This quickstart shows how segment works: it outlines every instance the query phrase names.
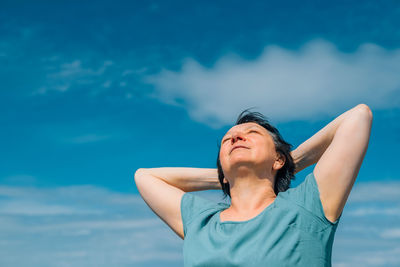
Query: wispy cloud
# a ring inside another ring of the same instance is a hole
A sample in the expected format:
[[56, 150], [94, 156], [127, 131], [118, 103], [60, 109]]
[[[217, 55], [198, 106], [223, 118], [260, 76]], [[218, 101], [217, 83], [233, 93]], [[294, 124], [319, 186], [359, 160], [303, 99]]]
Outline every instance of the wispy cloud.
[[396, 256], [400, 249], [400, 238], [398, 224], [400, 217], [400, 183], [393, 181], [386, 182], [357, 182], [354, 187], [351, 193], [343, 213], [336, 235], [334, 246], [333, 260], [336, 266], [400, 266], [400, 259]]
[[390, 229], [387, 229], [382, 232], [381, 237], [385, 238], [394, 239], [400, 239], [400, 228], [394, 228]]
[[3, 201], [0, 205], [0, 214], [7, 215], [25, 215], [29, 216], [46, 215], [61, 215], [84, 214], [95, 214], [99, 212], [94, 211], [71, 207], [70, 206], [36, 202], [36, 201], [32, 200], [26, 201], [14, 200], [10, 201]]
[[387, 50], [376, 45], [368, 43], [362, 45], [353, 53], [344, 53], [337, 50], [334, 45], [326, 41], [320, 39], [309, 42], [297, 51], [288, 50], [274, 45], [266, 46], [261, 56], [254, 60], [246, 60], [234, 54], [229, 54], [222, 57], [210, 68], [206, 68], [193, 59], [188, 58], [183, 61], [181, 71], [172, 71], [164, 69], [159, 74], [144, 77], [144, 82], [151, 84], [157, 89], [152, 96], [168, 104], [179, 106], [184, 106], [195, 120], [216, 127], [231, 123], [236, 117], [241, 109], [252, 107], [256, 107], [267, 116], [281, 121], [299, 119], [315, 119], [319, 116], [335, 115], [359, 103], [366, 103], [374, 109], [382, 109], [400, 107], [400, 50]]
[[373, 207], [364, 207], [355, 210], [351, 212], [350, 216], [372, 216], [385, 215], [389, 215], [398, 216], [400, 220], [400, 207], [385, 208]]
[[396, 181], [388, 181], [384, 183], [380, 182], [372, 182], [356, 183], [354, 186], [353, 191], [350, 196], [350, 200], [353, 202], [366, 202], [370, 201], [379, 202], [384, 202], [388, 201], [393, 202], [393, 201], [400, 202], [400, 182]]
[[95, 84], [99, 83], [103, 85], [103, 87], [107, 88], [111, 85], [110, 81], [106, 80], [102, 77], [109, 66], [113, 65], [113, 62], [109, 60], [103, 61], [102, 65], [95, 69], [88, 67], [83, 67], [82, 60], [74, 60], [74, 61], [63, 63], [57, 67], [53, 67], [53, 70], [48, 70], [46, 77], [46, 84], [33, 93], [33, 95], [40, 94], [44, 94], [52, 90], [59, 91], [63, 92], [69, 90], [72, 86], [87, 85]]
[[[63, 266], [71, 264], [75, 266], [183, 266], [182, 252], [183, 241], [163, 222], [154, 214], [139, 195], [118, 193], [96, 186], [88, 185], [45, 188], [30, 186], [4, 186], [0, 187], [0, 226], [1, 232], [0, 251], [1, 261], [3, 265], [36, 266]], [[350, 199], [346, 207], [337, 231], [333, 251], [333, 262], [335, 266], [349, 266], [353, 265], [372, 266], [396, 266], [400, 261], [396, 256], [400, 247], [400, 233], [396, 220], [399, 215], [390, 212], [379, 214], [365, 214], [361, 216], [351, 216], [355, 209], [370, 209], [370, 201], [354, 201]], [[217, 190], [191, 192], [216, 202], [221, 201], [221, 192]], [[352, 193], [358, 195], [360, 190], [371, 185], [359, 183]], [[386, 183], [374, 183], [375, 191], [386, 187]], [[383, 201], [373, 202], [379, 204], [382, 210], [391, 208]], [[23, 249], [26, 257], [18, 257]], [[399, 203], [391, 200], [392, 204]]]
[[[394, 267], [399, 266], [400, 262], [398, 255], [400, 252], [400, 247], [398, 246], [386, 248], [380, 248], [377, 246], [374, 251], [367, 251], [362, 253], [350, 255], [350, 252], [344, 263], [339, 261], [332, 265], [335, 266], [344, 267], [361, 266], [383, 266]], [[354, 244], [357, 245], [362, 246], [361, 242], [360, 244]]]
[[82, 118], [78, 121], [65, 123], [54, 122], [50, 124], [45, 124], [40, 127], [40, 132], [37, 133], [38, 137], [57, 143], [76, 145], [86, 144], [107, 141], [121, 140], [129, 136], [129, 133], [125, 132], [124, 129], [118, 129], [119, 127], [114, 124], [112, 120], [108, 119], [101, 119], [95, 118], [91, 119]]
[[[86, 186], [72, 186], [51, 188], [0, 186], [0, 220], [1, 238], [0, 247], [1, 263], [7, 266], [65, 266], [71, 264], [75, 266], [133, 266], [151, 265], [155, 266], [161, 261], [172, 266], [182, 265], [182, 257], [181, 252], [182, 242], [146, 205], [140, 196], [113, 192], [103, 188], [88, 185]], [[22, 249], [25, 257], [19, 257]]]

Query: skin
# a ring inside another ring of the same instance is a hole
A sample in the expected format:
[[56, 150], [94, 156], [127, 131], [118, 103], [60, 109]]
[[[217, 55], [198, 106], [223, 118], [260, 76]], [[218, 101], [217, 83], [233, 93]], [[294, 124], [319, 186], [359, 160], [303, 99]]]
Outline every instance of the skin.
[[[313, 171], [320, 194], [320, 198], [326, 218], [333, 223], [340, 216], [359, 171], [368, 146], [372, 123], [372, 112], [366, 104], [360, 104], [355, 107], [343, 113], [291, 152], [296, 166], [296, 173], [309, 166], [316, 164]], [[229, 182], [231, 191], [231, 206], [220, 214], [220, 220], [241, 221], [251, 219], [257, 215], [266, 207], [272, 203], [276, 197], [273, 191], [274, 178], [278, 169], [284, 165], [284, 158], [277, 154], [272, 139], [267, 130], [255, 123], [247, 123], [234, 126], [226, 134], [221, 142], [220, 159], [223, 171], [226, 178], [225, 182]], [[216, 168], [161, 167], [157, 168], [139, 168], [135, 173], [135, 182], [139, 192], [146, 203], [160, 219], [164, 221], [178, 236], [184, 239], [184, 233], [181, 210], [181, 200], [185, 192], [197, 191], [213, 189], [221, 190]], [[230, 153], [232, 147], [241, 144], [248, 148], [240, 148]], [[250, 129], [250, 125], [256, 127]]]
[[[274, 190], [275, 175], [280, 168], [284, 166], [285, 157], [276, 152], [275, 146], [272, 137], [266, 129], [258, 124], [253, 122], [249, 122], [234, 126], [228, 131], [221, 141], [220, 158], [221, 165], [224, 172], [224, 182], [229, 182], [230, 186], [231, 202], [231, 206], [220, 213], [220, 217], [221, 221], [230, 220], [247, 220], [256, 216], [274, 201], [276, 197]], [[246, 146], [248, 148], [237, 148], [230, 152], [235, 147], [240, 145]]]

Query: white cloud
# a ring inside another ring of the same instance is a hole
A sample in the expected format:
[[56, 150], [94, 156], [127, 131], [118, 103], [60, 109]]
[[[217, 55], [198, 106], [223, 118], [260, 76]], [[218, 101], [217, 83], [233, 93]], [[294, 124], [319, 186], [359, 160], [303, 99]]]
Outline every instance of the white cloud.
[[[0, 256], [2, 264], [6, 266], [159, 266], [182, 266], [183, 262], [182, 254], [183, 242], [158, 216], [154, 214], [139, 195], [121, 193], [91, 185], [48, 188], [17, 186], [0, 186], [0, 227], [2, 234], [0, 242]], [[396, 222], [398, 215], [391, 212], [378, 215], [370, 214], [363, 216], [350, 216], [354, 210], [372, 210], [369, 201], [349, 201], [338, 227], [333, 250], [333, 266], [383, 266], [396, 266], [399, 262], [397, 255], [400, 244], [400, 230]], [[222, 200], [220, 190], [191, 192], [217, 202]], [[389, 202], [374, 202], [382, 210], [390, 210], [392, 206], [387, 206]], [[351, 194], [355, 193], [372, 184], [358, 183]], [[373, 189], [379, 191], [388, 186], [384, 183], [374, 183]], [[19, 257], [23, 249], [25, 257]]]
[[[150, 210], [140, 196], [136, 195], [113, 192], [101, 187], [88, 185], [84, 186], [69, 186], [53, 188], [46, 188], [15, 186], [0, 186], [0, 227], [1, 231], [0, 252], [1, 264], [7, 266], [141, 266], [163, 262], [172, 266], [182, 265], [183, 261], [181, 253], [182, 245], [182, 240]], [[20, 257], [22, 251], [24, 251], [24, 257]]]
[[[50, 91], [55, 91], [64, 92], [68, 90], [73, 86], [98, 84], [105, 88], [107, 88], [111, 86], [112, 81], [106, 79], [108, 77], [103, 77], [108, 67], [114, 64], [111, 60], [104, 60], [98, 68], [84, 67], [81, 60], [74, 60], [70, 62], [63, 62], [62, 59], [56, 57], [55, 60], [49, 60], [45, 61], [50, 65], [45, 68], [46, 72], [46, 81], [44, 85], [36, 91], [32, 93], [32, 95], [45, 94]], [[94, 91], [91, 93], [95, 94], [99, 92]]]
[[[356, 254], [358, 253], [351, 254], [350, 252], [345, 262], [338, 261], [336, 265], [336, 261], [333, 262], [333, 266], [353, 267], [354, 266], [363, 266], [367, 267], [371, 266], [400, 266], [400, 260], [398, 256], [400, 251], [400, 247], [397, 247], [391, 248], [379, 248], [372, 251], [367, 251], [362, 253]], [[352, 248], [354, 249], [348, 248], [351, 250], [355, 250], [358, 248]], [[361, 245], [363, 244], [358, 244]]]
[[388, 201], [392, 202], [396, 201], [396, 202], [400, 203], [400, 182], [396, 181], [388, 181], [386, 182], [372, 182], [356, 183], [354, 186], [349, 198], [349, 201], [356, 202], [369, 202], [367, 201], [382, 202]]
[[127, 69], [122, 72], [121, 76], [123, 77], [134, 74], [141, 74], [145, 73], [148, 69], [147, 67], [142, 67], [138, 69]]
[[352, 211], [350, 215], [355, 216], [362, 216], [381, 215], [391, 215], [395, 216], [396, 215], [400, 216], [400, 207], [392, 208], [379, 208], [367, 207], [363, 207], [365, 208], [360, 208], [353, 211]]
[[231, 124], [241, 110], [251, 107], [255, 107], [269, 118], [275, 120], [313, 119], [317, 117], [337, 115], [360, 103], [366, 103], [373, 109], [380, 109], [400, 107], [400, 50], [389, 51], [373, 44], [363, 44], [353, 53], [343, 53], [337, 50], [332, 44], [322, 40], [313, 40], [297, 51], [291, 51], [273, 45], [265, 47], [264, 51], [258, 59], [250, 61], [241, 58], [233, 54], [226, 55], [218, 60], [212, 68], [205, 68], [193, 59], [188, 58], [184, 60], [181, 71], [176, 72], [164, 69], [158, 74], [145, 77], [144, 82], [154, 85], [156, 92], [151, 96], [159, 99], [164, 103], [185, 107], [193, 119], [213, 127], [220, 127], [226, 124]]
[[384, 238], [391, 239], [395, 238], [400, 239], [400, 228], [393, 228], [391, 229], [387, 229], [382, 232], [381, 237]]
[[82, 214], [94, 214], [99, 213], [99, 211], [93, 210], [84, 210], [63, 205], [57, 205], [45, 203], [39, 203], [32, 200], [28, 201], [12, 200], [14, 201], [3, 201], [0, 205], [0, 215], [26, 215], [30, 216], [43, 215], [59, 215]]

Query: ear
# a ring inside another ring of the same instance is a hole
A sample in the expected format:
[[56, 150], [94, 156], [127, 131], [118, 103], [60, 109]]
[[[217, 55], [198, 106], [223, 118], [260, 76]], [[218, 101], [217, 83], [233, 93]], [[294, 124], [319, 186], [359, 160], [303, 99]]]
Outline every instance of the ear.
[[275, 161], [273, 165], [273, 169], [278, 170], [284, 166], [286, 159], [281, 153], [277, 152], [276, 155]]
[[227, 179], [224, 177], [223, 179], [223, 183], [228, 183]]

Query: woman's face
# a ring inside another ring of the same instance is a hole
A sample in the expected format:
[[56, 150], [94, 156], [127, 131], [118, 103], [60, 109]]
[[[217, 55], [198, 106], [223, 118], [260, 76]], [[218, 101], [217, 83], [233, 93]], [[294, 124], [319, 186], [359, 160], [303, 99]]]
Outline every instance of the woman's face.
[[260, 125], [254, 122], [249, 122], [233, 126], [222, 138], [220, 152], [220, 161], [225, 177], [229, 182], [229, 177], [231, 177], [241, 169], [239, 168], [254, 168], [259, 174], [271, 176], [273, 170], [272, 169], [276, 160], [277, 154], [272, 137], [266, 129]]

